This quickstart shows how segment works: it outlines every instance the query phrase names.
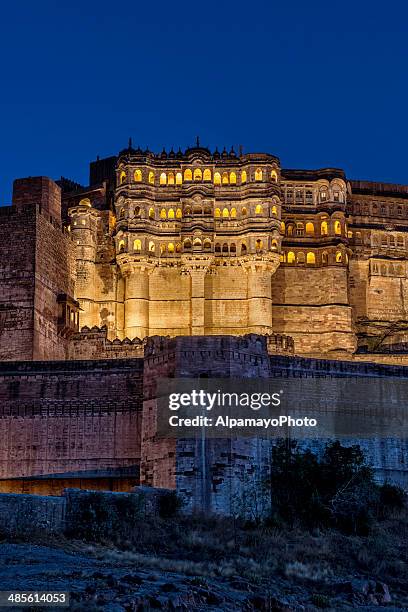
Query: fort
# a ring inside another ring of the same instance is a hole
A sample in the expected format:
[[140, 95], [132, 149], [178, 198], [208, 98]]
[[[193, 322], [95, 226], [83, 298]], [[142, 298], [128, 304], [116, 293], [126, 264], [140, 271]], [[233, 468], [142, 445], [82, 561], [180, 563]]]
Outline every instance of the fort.
[[[266, 467], [266, 450], [254, 440], [207, 441], [204, 449], [195, 441], [158, 440], [155, 435], [156, 381], [158, 376], [321, 377], [353, 376], [406, 378], [408, 374], [407, 263], [408, 235], [408, 186], [350, 180], [341, 169], [285, 170], [276, 155], [210, 150], [198, 144], [184, 151], [155, 153], [130, 146], [115, 156], [91, 162], [89, 187], [67, 180], [32, 176], [14, 181], [12, 205], [0, 207], [0, 461], [0, 491], [58, 494], [66, 487], [95, 488], [128, 491], [136, 484], [176, 488], [194, 504], [209, 509], [225, 509], [231, 496], [231, 473], [238, 484]], [[406, 484], [407, 442], [379, 440], [368, 443], [371, 460], [380, 475]]]

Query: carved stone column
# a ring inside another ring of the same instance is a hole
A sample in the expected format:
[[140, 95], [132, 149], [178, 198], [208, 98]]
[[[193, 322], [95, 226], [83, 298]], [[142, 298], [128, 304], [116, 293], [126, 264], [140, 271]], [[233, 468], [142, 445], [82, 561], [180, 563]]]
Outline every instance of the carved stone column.
[[184, 273], [188, 272], [190, 276], [191, 280], [191, 335], [204, 335], [205, 331], [205, 276], [212, 262], [212, 258], [207, 256], [188, 256], [182, 258], [183, 267], [182, 270]]
[[155, 265], [147, 261], [133, 261], [128, 258], [118, 256], [118, 262], [125, 280], [124, 311], [124, 320], [125, 336], [131, 339], [137, 337], [141, 339], [149, 335], [149, 277]]
[[247, 325], [249, 333], [266, 334], [271, 334], [273, 330], [272, 319], [272, 276], [276, 270], [279, 264], [279, 254], [272, 253], [262, 256], [252, 256], [241, 263], [247, 274], [248, 321]]

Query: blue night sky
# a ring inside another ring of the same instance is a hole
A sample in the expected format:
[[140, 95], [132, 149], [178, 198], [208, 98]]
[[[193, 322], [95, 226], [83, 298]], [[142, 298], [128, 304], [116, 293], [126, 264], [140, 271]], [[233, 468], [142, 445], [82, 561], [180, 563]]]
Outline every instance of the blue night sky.
[[0, 100], [0, 203], [9, 203], [13, 178], [41, 174], [57, 179], [62, 175], [87, 184], [89, 160], [117, 153], [132, 135], [134, 145], [157, 150], [191, 146], [198, 134], [202, 144], [212, 148], [243, 144], [244, 151], [265, 151], [280, 156], [283, 167], [310, 168], [332, 166], [345, 168], [348, 177], [408, 183], [407, 155], [408, 35], [406, 2], [349, 1], [233, 2], [106, 2], [102, 0], [61, 2], [25, 1], [2, 3], [0, 10], [1, 95]]

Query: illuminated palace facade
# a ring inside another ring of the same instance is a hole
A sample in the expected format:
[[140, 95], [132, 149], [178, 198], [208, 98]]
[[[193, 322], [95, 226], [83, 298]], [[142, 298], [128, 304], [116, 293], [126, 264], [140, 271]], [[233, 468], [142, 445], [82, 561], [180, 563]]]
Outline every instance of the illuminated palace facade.
[[[47, 177], [31, 177], [14, 180], [12, 205], [0, 209], [0, 491], [58, 494], [66, 487], [129, 489], [138, 483], [176, 489], [198, 508], [226, 509], [236, 473], [252, 475], [261, 465], [256, 441], [249, 448], [247, 441], [208, 446], [205, 488], [200, 477], [203, 461], [199, 445], [156, 438], [156, 382], [159, 377], [210, 376], [264, 377], [396, 377], [406, 379], [408, 362], [407, 313], [408, 186], [350, 180], [341, 169], [293, 170], [282, 168], [277, 156], [261, 153], [212, 152], [200, 146], [157, 154], [129, 147], [115, 156], [91, 162], [89, 187], [64, 179], [55, 182]], [[406, 440], [377, 440], [368, 442], [370, 461], [380, 477], [406, 485]]]
[[[213, 152], [198, 145], [185, 151], [154, 153], [130, 146], [118, 155], [90, 163], [90, 187], [83, 187], [68, 180], [18, 179], [14, 187], [14, 200], [7, 216], [25, 213], [39, 201], [47, 216], [48, 228], [42, 220], [44, 240], [36, 242], [36, 267], [42, 259], [37, 254], [44, 251], [44, 271], [36, 276], [43, 285], [42, 294], [33, 293], [33, 353], [17, 352], [23, 343], [13, 336], [12, 297], [3, 304], [3, 332], [0, 336], [0, 359], [68, 359], [94, 356], [89, 344], [92, 334], [105, 333], [107, 342], [114, 343], [124, 356], [140, 349], [141, 341], [148, 336], [209, 335], [242, 335], [250, 333], [293, 339], [296, 354], [348, 358], [358, 354], [384, 352], [388, 362], [396, 346], [401, 359], [406, 340], [408, 186], [349, 180], [341, 169], [291, 170], [282, 168], [278, 156], [262, 153]], [[4, 295], [9, 296], [9, 287], [17, 281], [6, 275]], [[59, 251], [47, 262], [46, 248]]]

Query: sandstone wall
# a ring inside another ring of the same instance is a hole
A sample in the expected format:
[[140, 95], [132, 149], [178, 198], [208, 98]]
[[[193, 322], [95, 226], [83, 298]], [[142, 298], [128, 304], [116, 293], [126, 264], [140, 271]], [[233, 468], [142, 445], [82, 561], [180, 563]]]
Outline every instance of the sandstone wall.
[[23, 209], [18, 212], [12, 206], [0, 208], [0, 293], [1, 297], [0, 312], [0, 360], [33, 359], [34, 322], [35, 256], [36, 226], [36, 209]]
[[288, 335], [293, 337], [297, 354], [322, 354], [332, 351], [354, 352], [356, 345], [353, 327], [352, 309], [349, 303], [348, 278], [347, 268], [335, 266], [320, 268], [280, 267], [272, 278], [273, 314], [273, 324], [274, 332]]
[[133, 483], [137, 481], [140, 458], [141, 404], [143, 363], [139, 359], [110, 361], [40, 362], [0, 363], [0, 428], [1, 432], [0, 453], [0, 477], [4, 480], [56, 475], [67, 478], [117, 478], [133, 476]]

